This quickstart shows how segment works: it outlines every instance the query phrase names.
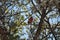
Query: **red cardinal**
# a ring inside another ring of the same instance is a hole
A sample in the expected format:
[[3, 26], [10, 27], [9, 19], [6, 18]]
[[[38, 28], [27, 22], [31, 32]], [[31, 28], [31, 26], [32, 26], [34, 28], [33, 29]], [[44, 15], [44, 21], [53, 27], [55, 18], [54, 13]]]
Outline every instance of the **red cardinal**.
[[28, 24], [31, 24], [33, 21], [33, 17], [30, 17], [28, 20]]

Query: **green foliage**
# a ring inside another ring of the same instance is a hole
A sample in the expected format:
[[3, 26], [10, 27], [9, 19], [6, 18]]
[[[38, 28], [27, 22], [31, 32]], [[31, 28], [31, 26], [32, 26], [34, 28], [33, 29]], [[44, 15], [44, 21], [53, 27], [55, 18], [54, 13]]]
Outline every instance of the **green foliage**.
[[24, 16], [20, 16], [20, 20], [24, 20]]

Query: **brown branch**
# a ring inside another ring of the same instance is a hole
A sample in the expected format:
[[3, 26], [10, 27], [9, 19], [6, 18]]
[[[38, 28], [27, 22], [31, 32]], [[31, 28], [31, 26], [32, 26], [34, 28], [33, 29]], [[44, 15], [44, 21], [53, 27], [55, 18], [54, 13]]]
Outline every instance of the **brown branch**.
[[[40, 21], [38, 25], [38, 28], [34, 37], [33, 36], [33, 40], [38, 40], [39, 34], [40, 34], [43, 22], [43, 20], [48, 13], [46, 13], [46, 9], [43, 8], [42, 11], [42, 13]], [[39, 9], [38, 11], [33, 2], [33, 0], [31, 0], [31, 1], [33, 5], [36, 9], [36, 10], [40, 15]]]
[[[51, 27], [50, 22], [49, 24], [49, 19], [46, 21], [47, 20], [43, 20], [45, 21], [48, 23], [50, 30], [53, 35], [55, 39], [56, 40], [57, 40], [57, 39], [53, 30]], [[56, 24], [55, 28], [57, 26]]]
[[40, 11], [37, 9], [33, 1], [34, 0], [31, 0], [32, 3], [37, 12], [41, 15]]
[[52, 33], [50, 32], [45, 36], [41, 39], [41, 40], [45, 38], [50, 34]]
[[[42, 13], [40, 21], [38, 26], [39, 26], [34, 37], [33, 36], [33, 40], [38, 40], [39, 34], [40, 34], [43, 22], [43, 20], [47, 14], [45, 13], [46, 11], [47, 10], [43, 8], [42, 11]], [[31, 1], [34, 6], [33, 0], [31, 0]], [[40, 14], [39, 10], [38, 11]], [[36, 8], [36, 7], [35, 6], [35, 8]]]

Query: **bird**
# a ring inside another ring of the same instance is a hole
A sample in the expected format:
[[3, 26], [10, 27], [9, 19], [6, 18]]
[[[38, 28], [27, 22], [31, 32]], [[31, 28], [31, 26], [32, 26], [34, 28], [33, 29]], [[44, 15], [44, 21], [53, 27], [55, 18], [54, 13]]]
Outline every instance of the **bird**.
[[31, 24], [33, 21], [33, 17], [31, 16], [28, 20], [28, 24]]

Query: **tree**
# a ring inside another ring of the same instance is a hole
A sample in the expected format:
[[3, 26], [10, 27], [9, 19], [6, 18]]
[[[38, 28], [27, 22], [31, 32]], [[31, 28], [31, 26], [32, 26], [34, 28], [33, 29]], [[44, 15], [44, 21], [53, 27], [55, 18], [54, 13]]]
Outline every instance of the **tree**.
[[[0, 28], [1, 40], [47, 40], [50, 38], [51, 40], [55, 39], [56, 40], [60, 39], [59, 38], [58, 34], [59, 35], [60, 35], [59, 32], [60, 32], [59, 27], [60, 29], [60, 19], [59, 21], [60, 17], [59, 19], [60, 15], [60, 4], [59, 6], [60, 2], [59, 0], [0, 0]], [[30, 21], [30, 25], [29, 23]], [[50, 36], [51, 35], [53, 36]], [[3, 38], [4, 36], [4, 39]]]

